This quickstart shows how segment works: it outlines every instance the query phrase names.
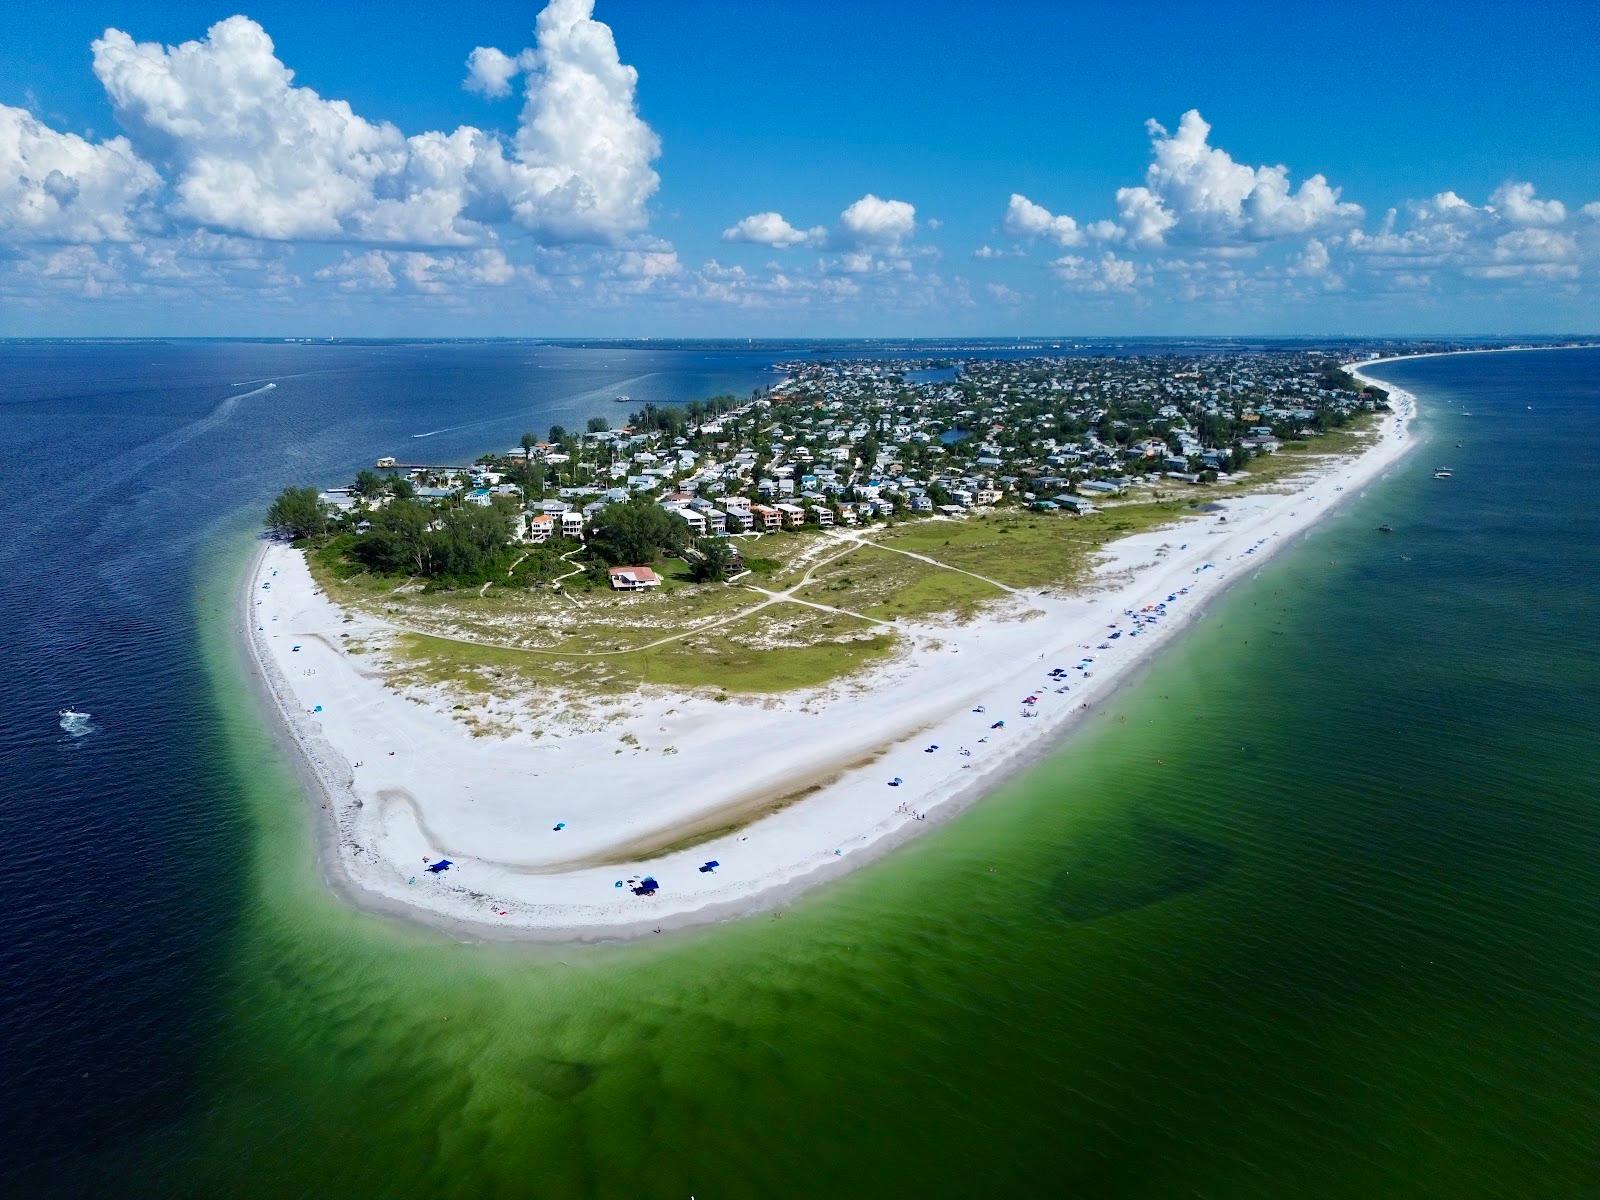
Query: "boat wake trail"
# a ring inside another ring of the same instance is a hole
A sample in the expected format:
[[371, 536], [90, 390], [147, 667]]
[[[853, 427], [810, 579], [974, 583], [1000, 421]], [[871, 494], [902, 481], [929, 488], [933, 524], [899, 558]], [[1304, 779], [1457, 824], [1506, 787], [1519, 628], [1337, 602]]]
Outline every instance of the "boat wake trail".
[[443, 434], [480, 428], [507, 423], [524, 418], [524, 412], [519, 412], [483, 419], [466, 423], [411, 435], [412, 439], [422, 439], [429, 438]]
[[66, 513], [75, 511], [117, 489], [202, 436], [228, 422], [245, 400], [273, 391], [278, 385], [274, 382], [268, 382], [259, 387], [227, 397], [202, 417], [112, 458], [92, 475], [93, 485], [75, 488], [69, 498], [41, 507], [41, 514], [36, 521], [11, 528], [0, 550], [21, 553], [26, 537], [43, 528], [47, 521], [54, 522]]
[[302, 378], [315, 375], [323, 375], [333, 373], [330, 371], [311, 371], [283, 374], [244, 381], [239, 381], [229, 386], [235, 387], [249, 387], [270, 382]]
[[[660, 372], [649, 372], [604, 385], [562, 398], [560, 404], [579, 404], [608, 397], [620, 389], [628, 388], [654, 376]], [[483, 428], [525, 419], [527, 413], [520, 409], [516, 412], [409, 435], [413, 439], [425, 439], [445, 434]]]

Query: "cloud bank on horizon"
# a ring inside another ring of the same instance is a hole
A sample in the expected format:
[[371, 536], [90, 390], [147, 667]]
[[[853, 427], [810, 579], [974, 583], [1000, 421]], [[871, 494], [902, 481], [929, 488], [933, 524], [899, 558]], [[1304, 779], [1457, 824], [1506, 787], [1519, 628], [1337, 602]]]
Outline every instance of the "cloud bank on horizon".
[[0, 104], [0, 298], [19, 309], [70, 314], [95, 304], [169, 302], [179, 311], [226, 296], [332, 321], [355, 305], [404, 302], [416, 312], [551, 313], [692, 313], [715, 333], [763, 309], [829, 324], [864, 324], [886, 311], [915, 315], [934, 331], [991, 314], [998, 325], [1014, 320], [1021, 305], [1046, 305], [1067, 328], [1076, 312], [1124, 312], [1131, 323], [1161, 305], [1244, 312], [1354, 293], [1425, 298], [1465, 288], [1589, 300], [1600, 241], [1600, 202], [1542, 197], [1532, 182], [1508, 179], [1478, 204], [1449, 189], [1372, 214], [1319, 172], [1296, 179], [1287, 165], [1242, 163], [1213, 141], [1213, 127], [1193, 108], [1171, 130], [1152, 118], [1144, 178], [1116, 188], [1099, 213], [1054, 212], [1047, 198], [1010, 192], [980, 245], [941, 245], [942, 224], [871, 179], [847, 181], [834, 216], [779, 206], [739, 215], [706, 204], [682, 239], [723, 246], [692, 263], [659, 232], [662, 140], [640, 111], [638, 72], [623, 61], [611, 27], [594, 18], [594, 0], [551, 0], [535, 19], [531, 45], [511, 51], [479, 45], [466, 54], [462, 89], [487, 105], [522, 94], [513, 128], [405, 131], [298, 83], [263, 26], [243, 14], [216, 22], [199, 38], [168, 47], [111, 27], [92, 42], [92, 68], [120, 132], [100, 139], [53, 127], [28, 108]]

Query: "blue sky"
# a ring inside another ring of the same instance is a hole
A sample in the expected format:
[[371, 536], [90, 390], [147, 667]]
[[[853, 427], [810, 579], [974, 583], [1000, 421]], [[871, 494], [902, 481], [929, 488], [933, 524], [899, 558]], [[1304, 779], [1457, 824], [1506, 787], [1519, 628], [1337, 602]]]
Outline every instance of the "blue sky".
[[0, 334], [906, 335], [1040, 333], [1492, 333], [1594, 330], [1600, 265], [1600, 5], [1347, 4], [1300, 13], [1279, 5], [876, 4], [836, 10], [812, 5], [598, 1], [366, 5], [123, 3], [0, 8]]

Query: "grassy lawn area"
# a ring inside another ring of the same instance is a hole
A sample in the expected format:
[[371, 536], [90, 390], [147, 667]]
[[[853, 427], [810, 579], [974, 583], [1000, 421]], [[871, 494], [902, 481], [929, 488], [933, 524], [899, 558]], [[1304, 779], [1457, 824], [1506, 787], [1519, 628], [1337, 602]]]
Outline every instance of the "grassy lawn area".
[[723, 628], [691, 636], [654, 649], [602, 656], [532, 653], [499, 647], [467, 644], [419, 634], [403, 634], [397, 641], [395, 683], [443, 683], [475, 694], [524, 693], [532, 689], [560, 689], [596, 697], [625, 694], [647, 684], [751, 694], [774, 693], [820, 685], [845, 676], [890, 654], [894, 638], [861, 621], [783, 604]]
[[818, 571], [810, 584], [798, 594], [803, 598], [847, 609], [885, 620], [953, 614], [959, 619], [969, 619], [983, 603], [1005, 596], [1002, 590], [973, 577], [870, 546], [855, 551]]
[[358, 564], [347, 561], [342, 552], [352, 539], [346, 536], [335, 538], [321, 546], [306, 550], [306, 560], [313, 578], [332, 598], [341, 603], [358, 603], [386, 595], [402, 584], [403, 580], [371, 575]]
[[1176, 521], [1193, 511], [1185, 500], [1117, 505], [1087, 516], [998, 510], [960, 521], [927, 521], [899, 526], [884, 537], [883, 542], [1014, 587], [1071, 586], [1086, 581], [1096, 551], [1117, 538]]
[[428, 591], [397, 578], [377, 577], [355, 570], [324, 549], [307, 555], [314, 577], [336, 602], [422, 632], [481, 639], [513, 646], [578, 652], [622, 649], [707, 625], [756, 606], [762, 598], [744, 589], [690, 582], [688, 565], [677, 558], [657, 565], [664, 585], [655, 592], [623, 594], [601, 589], [579, 595], [576, 604], [546, 588], [491, 587], [481, 596], [477, 588]]
[[1382, 413], [1361, 413], [1345, 426], [1304, 441], [1285, 442], [1276, 453], [1252, 459], [1247, 468], [1247, 476], [1240, 484], [1220, 490], [1220, 494], [1249, 490], [1280, 483], [1285, 479], [1313, 468], [1328, 458], [1359, 454], [1371, 446], [1377, 435], [1377, 427]]
[[705, 635], [698, 635], [623, 659], [639, 673], [640, 682], [681, 687], [709, 688], [742, 693], [775, 693], [816, 686], [847, 676], [892, 653], [894, 635], [854, 619], [787, 604], [772, 606], [751, 617]]

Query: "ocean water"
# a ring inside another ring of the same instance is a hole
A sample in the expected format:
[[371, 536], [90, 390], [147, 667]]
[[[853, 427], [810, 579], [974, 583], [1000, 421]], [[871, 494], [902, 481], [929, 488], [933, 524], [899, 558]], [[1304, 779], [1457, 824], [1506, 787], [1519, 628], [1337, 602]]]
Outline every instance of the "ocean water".
[[[465, 947], [353, 912], [327, 896], [311, 863], [308, 809], [246, 685], [231, 616], [255, 510], [287, 475], [328, 482], [412, 434], [452, 425], [430, 457], [512, 443], [523, 421], [577, 420], [612, 388], [644, 396], [647, 366], [697, 394], [769, 381], [762, 352], [720, 351], [691, 369], [655, 349], [139, 346], [0, 348], [0, 463], [5, 470], [3, 824], [7, 849], [4, 1170], [35, 1195], [643, 1195], [1591, 1196], [1600, 1191], [1600, 821], [1594, 781], [1600, 768], [1600, 524], [1587, 482], [1600, 466], [1600, 351], [1489, 355], [1394, 363], [1384, 374], [1419, 393], [1425, 447], [1233, 592], [1053, 756], [947, 827], [777, 914], [624, 948]], [[572, 377], [545, 389], [525, 360], [573, 355]], [[97, 730], [74, 739], [54, 719], [66, 703], [89, 710]], [[334, 373], [287, 379], [303, 354]], [[588, 368], [592, 354], [647, 356]]]

